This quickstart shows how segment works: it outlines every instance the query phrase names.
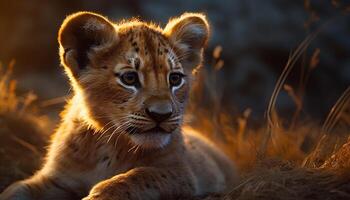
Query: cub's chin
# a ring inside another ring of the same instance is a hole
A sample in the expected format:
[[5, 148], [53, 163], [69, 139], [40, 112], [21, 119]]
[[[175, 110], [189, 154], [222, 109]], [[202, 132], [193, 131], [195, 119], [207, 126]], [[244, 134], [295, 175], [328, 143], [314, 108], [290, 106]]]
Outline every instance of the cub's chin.
[[131, 140], [134, 144], [146, 149], [153, 149], [162, 148], [169, 144], [171, 140], [172, 133], [171, 132], [167, 132], [163, 129], [157, 127], [146, 131], [129, 134], [129, 136]]

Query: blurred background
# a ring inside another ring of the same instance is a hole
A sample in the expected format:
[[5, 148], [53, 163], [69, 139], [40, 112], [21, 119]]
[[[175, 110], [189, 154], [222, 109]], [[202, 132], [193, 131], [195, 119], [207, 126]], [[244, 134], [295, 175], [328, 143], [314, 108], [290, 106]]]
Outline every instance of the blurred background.
[[[210, 68], [215, 60], [212, 53], [215, 47], [217, 52], [221, 50], [222, 68], [216, 72], [215, 87], [219, 88], [222, 108], [234, 115], [248, 108], [252, 111], [251, 116], [252, 120], [258, 121], [262, 119], [277, 79], [281, 73], [291, 53], [308, 35], [324, 26], [298, 62], [286, 82], [285, 90], [280, 93], [277, 104], [280, 115], [290, 118], [291, 112], [295, 112], [295, 102], [288, 92], [288, 86], [292, 87], [295, 93], [302, 92], [303, 104], [300, 116], [306, 119], [323, 120], [333, 104], [350, 83], [350, 19], [346, 14], [349, 10], [349, 1], [335, 0], [300, 0], [292, 1], [270, 0], [261, 1], [257, 0], [200, 0], [192, 1], [184, 0], [150, 1], [128, 0], [114, 1], [110, 0], [88, 1], [82, 0], [56, 1], [0, 0], [0, 60], [5, 67], [11, 60], [15, 60], [14, 77], [18, 80], [17, 89], [19, 93], [23, 92], [32, 91], [43, 101], [67, 95], [69, 90], [68, 82], [59, 63], [57, 37], [57, 32], [63, 19], [68, 15], [77, 11], [86, 10], [100, 13], [115, 21], [136, 16], [146, 21], [152, 21], [164, 26], [171, 17], [180, 15], [184, 12], [202, 12], [207, 14], [212, 28], [212, 36], [206, 54], [205, 68]], [[64, 104], [49, 103], [43, 112], [50, 110], [50, 116], [55, 117]], [[313, 69], [309, 69], [311, 57], [314, 57]]]
[[[203, 68], [197, 73], [197, 79], [193, 87], [183, 129], [189, 131], [199, 131], [210, 138], [235, 161], [240, 171], [250, 173], [268, 159], [275, 158], [296, 167], [288, 167], [288, 174], [280, 174], [279, 170], [285, 172], [286, 168], [278, 162], [266, 162], [266, 167], [269, 171], [257, 171], [257, 176], [241, 184], [242, 196], [257, 195], [258, 199], [265, 195], [269, 200], [278, 196], [291, 200], [291, 196], [319, 199], [340, 199], [342, 195], [349, 199], [350, 187], [340, 188], [342, 181], [336, 183], [333, 191], [333, 176], [322, 176], [327, 178], [320, 187], [319, 171], [310, 177], [309, 168], [323, 168], [330, 169], [350, 166], [350, 137], [350, 131], [350, 0], [214, 0], [157, 0], [153, 1], [125, 0], [116, 1], [108, 0], [89, 1], [85, 0], [54, 1], [24, 0], [0, 0], [0, 164], [0, 179], [0, 191], [14, 181], [27, 177], [40, 167], [47, 148], [48, 140], [59, 120], [59, 114], [71, 93], [68, 81], [59, 63], [57, 33], [62, 22], [66, 16], [75, 12], [85, 10], [99, 13], [114, 21], [135, 17], [157, 23], [164, 27], [169, 18], [180, 15], [185, 12], [202, 12], [207, 14], [212, 30], [212, 36], [205, 52], [205, 60]], [[292, 69], [284, 82], [276, 84], [281, 74], [288, 72], [288, 69]], [[300, 52], [300, 58], [289, 60], [295, 51]], [[288, 60], [296, 63], [293, 68], [286, 68]], [[347, 173], [340, 175], [350, 183], [350, 177]], [[282, 87], [273, 95], [275, 86]], [[305, 173], [298, 173], [299, 168], [306, 169]], [[272, 106], [267, 109], [271, 98]], [[313, 40], [303, 41], [311, 36]], [[276, 96], [276, 106], [272, 105]], [[285, 190], [281, 189], [281, 185], [286, 186]], [[267, 175], [262, 180], [260, 175]], [[305, 49], [299, 48], [301, 44]], [[347, 141], [347, 145], [341, 146]]]

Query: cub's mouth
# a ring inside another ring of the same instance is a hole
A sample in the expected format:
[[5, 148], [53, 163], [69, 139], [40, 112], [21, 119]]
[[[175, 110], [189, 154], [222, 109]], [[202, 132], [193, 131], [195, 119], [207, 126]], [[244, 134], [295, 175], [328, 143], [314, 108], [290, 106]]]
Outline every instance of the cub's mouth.
[[127, 133], [132, 134], [171, 134], [172, 132], [173, 131], [168, 131], [158, 125], [154, 127], [146, 130], [141, 130], [140, 128], [136, 127], [131, 127], [127, 129], [126, 130]]
[[128, 129], [127, 130], [128, 135], [132, 142], [136, 145], [146, 149], [151, 149], [162, 148], [166, 146], [166, 145], [170, 143], [172, 135], [172, 131], [167, 131], [163, 128], [159, 126], [154, 127], [146, 130], [142, 130], [139, 128], [132, 127]]
[[168, 134], [172, 133], [165, 130], [165, 129], [159, 126], [155, 126], [155, 127], [139, 133], [142, 134], [152, 134], [156, 133], [163, 134]]

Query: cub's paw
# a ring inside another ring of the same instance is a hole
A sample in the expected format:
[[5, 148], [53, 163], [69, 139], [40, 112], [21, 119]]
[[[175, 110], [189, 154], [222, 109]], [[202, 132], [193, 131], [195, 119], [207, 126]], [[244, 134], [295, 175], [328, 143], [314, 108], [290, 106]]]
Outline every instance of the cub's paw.
[[107, 197], [106, 195], [94, 194], [89, 194], [88, 196], [82, 199], [83, 200], [116, 200], [120, 198], [114, 197], [110, 197], [112, 196]]
[[116, 194], [114, 195], [110, 193], [105, 194], [99, 193], [91, 193], [86, 197], [81, 200], [126, 200], [130, 198], [123, 197], [122, 195], [116, 195]]
[[82, 199], [83, 200], [130, 200], [132, 199], [130, 193], [127, 189], [126, 185], [117, 183], [109, 183], [109, 181], [105, 181], [103, 182], [98, 184], [92, 188], [88, 196]]
[[17, 182], [11, 185], [3, 191], [0, 195], [0, 200], [34, 200], [33, 196], [32, 198], [28, 188], [27, 185], [22, 182]]

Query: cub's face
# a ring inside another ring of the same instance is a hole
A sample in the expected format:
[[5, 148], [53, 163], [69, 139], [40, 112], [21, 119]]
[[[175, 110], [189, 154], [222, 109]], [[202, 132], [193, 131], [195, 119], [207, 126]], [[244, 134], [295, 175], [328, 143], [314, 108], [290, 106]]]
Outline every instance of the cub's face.
[[179, 130], [189, 90], [192, 69], [201, 63], [203, 47], [206, 43], [208, 38], [209, 28], [204, 16], [199, 14], [184, 14], [179, 18], [171, 20], [164, 29], [136, 21], [129, 22], [117, 25], [110, 22], [105, 18], [97, 14], [81, 12], [68, 17], [64, 22], [59, 33], [59, 37], [61, 60], [71, 80], [75, 92], [83, 97], [81, 103], [85, 105], [90, 120], [94, 122], [94, 126], [104, 132], [109, 132], [109, 137], [113, 138], [113, 135], [126, 134], [134, 144], [144, 148], [158, 148], [167, 145], [173, 136]]

